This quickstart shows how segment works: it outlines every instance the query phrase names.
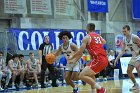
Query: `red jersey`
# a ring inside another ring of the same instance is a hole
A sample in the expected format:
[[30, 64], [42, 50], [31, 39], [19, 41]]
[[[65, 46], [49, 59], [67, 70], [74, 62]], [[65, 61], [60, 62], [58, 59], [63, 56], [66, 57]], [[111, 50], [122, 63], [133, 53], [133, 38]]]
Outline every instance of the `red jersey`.
[[86, 47], [88, 51], [91, 56], [92, 57], [96, 58], [100, 55], [105, 56], [107, 56], [107, 54], [103, 47], [102, 41], [102, 37], [98, 34], [97, 34], [94, 32], [90, 32], [89, 35], [91, 37], [91, 41], [89, 45], [86, 46]]

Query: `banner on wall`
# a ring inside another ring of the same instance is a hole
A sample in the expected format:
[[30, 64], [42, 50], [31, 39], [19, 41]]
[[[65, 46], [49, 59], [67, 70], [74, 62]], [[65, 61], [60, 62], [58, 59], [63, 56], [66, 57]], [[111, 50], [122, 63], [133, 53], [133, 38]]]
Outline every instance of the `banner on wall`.
[[[19, 50], [37, 50], [42, 42], [43, 42], [43, 39], [45, 35], [49, 35], [50, 39], [50, 42], [53, 44], [54, 48], [54, 49], [58, 49], [59, 45], [63, 42], [59, 40], [58, 35], [62, 30], [54, 29], [17, 29], [13, 28], [15, 29], [9, 29], [10, 32], [14, 33], [15, 36], [17, 41], [18, 49]], [[73, 37], [74, 38], [70, 40], [70, 42], [74, 42], [79, 48], [81, 43], [81, 42], [83, 38], [86, 34], [86, 31], [84, 30], [71, 30], [71, 33]], [[95, 31], [99, 34], [100, 34], [100, 31], [99, 30]]]
[[115, 38], [115, 42], [116, 52], [120, 52], [122, 48], [123, 35], [117, 35]]
[[[129, 62], [131, 59], [131, 57], [121, 57], [120, 60], [122, 72], [123, 74], [127, 74], [127, 70]], [[133, 73], [137, 73], [136, 69], [134, 67]]]
[[93, 12], [108, 12], [108, 0], [88, 0], [88, 11]]
[[132, 0], [132, 11], [133, 19], [140, 19], [140, 5], [139, 0]]
[[137, 35], [139, 36], [140, 39], [140, 31], [137, 31]]

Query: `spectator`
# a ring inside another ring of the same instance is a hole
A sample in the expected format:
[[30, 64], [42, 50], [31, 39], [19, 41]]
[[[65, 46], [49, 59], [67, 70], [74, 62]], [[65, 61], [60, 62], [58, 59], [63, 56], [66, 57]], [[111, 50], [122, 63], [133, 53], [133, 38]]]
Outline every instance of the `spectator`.
[[115, 54], [113, 50], [110, 50], [109, 53], [111, 55], [108, 56], [109, 64], [107, 68], [106, 74], [108, 75], [106, 76], [112, 76], [114, 71], [115, 65], [114, 67], [115, 58]]

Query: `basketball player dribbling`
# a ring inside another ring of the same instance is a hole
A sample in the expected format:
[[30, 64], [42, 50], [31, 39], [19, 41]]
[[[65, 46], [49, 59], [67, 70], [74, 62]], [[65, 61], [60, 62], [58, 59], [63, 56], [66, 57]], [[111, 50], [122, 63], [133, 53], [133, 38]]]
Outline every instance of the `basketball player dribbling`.
[[87, 24], [87, 35], [83, 38], [81, 47], [80, 48], [75, 54], [68, 59], [68, 61], [73, 62], [75, 62], [81, 58], [82, 54], [86, 47], [92, 59], [92, 61], [88, 64], [87, 65], [82, 71], [79, 76], [79, 80], [80, 79], [85, 82], [89, 84], [91, 87], [91, 91], [92, 93], [96, 93], [96, 89], [97, 89], [97, 93], [105, 93], [106, 91], [107, 90], [103, 87], [102, 87], [97, 83], [96, 83], [95, 79], [95, 75], [102, 71], [106, 67], [108, 66], [108, 58], [106, 52], [103, 47], [103, 44], [107, 43], [106, 42], [100, 35], [95, 33], [94, 30], [95, 32], [95, 24], [91, 23]]
[[124, 54], [126, 46], [127, 47], [129, 48], [132, 53], [132, 57], [128, 65], [127, 72], [127, 73], [129, 77], [132, 81], [134, 85], [130, 90], [134, 90], [139, 89], [139, 85], [136, 81], [133, 73], [132, 72], [135, 67], [137, 71], [140, 78], [140, 62], [138, 61], [137, 60], [138, 55], [140, 55], [139, 52], [140, 54], [140, 48], [139, 50], [140, 44], [140, 38], [136, 35], [130, 33], [130, 29], [129, 25], [125, 25], [123, 28], [124, 39], [122, 45], [122, 49], [118, 55], [115, 61], [115, 65], [117, 64], [120, 57]]
[[[78, 50], [77, 46], [73, 43], [69, 43], [71, 42], [69, 41], [72, 37], [71, 33], [68, 31], [64, 31], [60, 32], [58, 37], [60, 37], [58, 38], [64, 42], [59, 46], [59, 48], [56, 53], [56, 54], [54, 55], [59, 56], [62, 52], [66, 58], [67, 59], [77, 51], [78, 51]], [[76, 81], [80, 79], [78, 79], [78, 74], [80, 70], [79, 62], [78, 60], [74, 63], [70, 63], [68, 62], [66, 66], [65, 73], [65, 77], [66, 83], [70, 85], [72, 88], [73, 86], [73, 93], [77, 93], [78, 91], [78, 86], [73, 84], [72, 80]]]

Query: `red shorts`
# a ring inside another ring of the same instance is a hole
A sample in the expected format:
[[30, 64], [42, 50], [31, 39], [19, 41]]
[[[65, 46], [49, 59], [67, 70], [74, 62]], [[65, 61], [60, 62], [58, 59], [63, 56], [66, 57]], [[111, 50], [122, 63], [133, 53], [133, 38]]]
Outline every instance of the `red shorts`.
[[98, 56], [98, 58], [97, 59], [93, 59], [89, 64], [86, 65], [89, 66], [96, 74], [100, 72], [108, 66], [108, 57], [106, 56]]

